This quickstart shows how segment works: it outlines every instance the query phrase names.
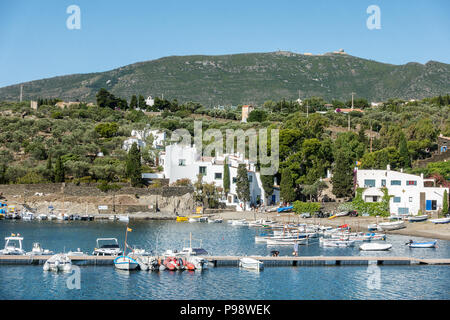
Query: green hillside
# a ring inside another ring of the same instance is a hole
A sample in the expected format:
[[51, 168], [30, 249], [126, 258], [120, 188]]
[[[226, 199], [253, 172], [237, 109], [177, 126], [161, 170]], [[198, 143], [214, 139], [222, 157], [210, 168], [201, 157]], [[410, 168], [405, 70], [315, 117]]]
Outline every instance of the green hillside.
[[[94, 102], [97, 91], [103, 87], [114, 94], [129, 99], [134, 94], [159, 96], [180, 101], [196, 101], [208, 106], [215, 105], [235, 105], [249, 103], [260, 104], [267, 100], [297, 99], [300, 92], [301, 99], [312, 96], [320, 96], [326, 99], [348, 100], [352, 92], [371, 101], [380, 101], [395, 97], [406, 99], [419, 99], [448, 93], [450, 89], [450, 65], [432, 61], [425, 64], [413, 63], [402, 65], [393, 65], [364, 59], [348, 55], [332, 54], [310, 56], [288, 52], [274, 52], [272, 53], [257, 53], [214, 56], [174, 56], [133, 64], [106, 72], [68, 75], [24, 83], [24, 99], [30, 99], [58, 97], [65, 100]], [[0, 100], [18, 100], [21, 84], [0, 88]]]

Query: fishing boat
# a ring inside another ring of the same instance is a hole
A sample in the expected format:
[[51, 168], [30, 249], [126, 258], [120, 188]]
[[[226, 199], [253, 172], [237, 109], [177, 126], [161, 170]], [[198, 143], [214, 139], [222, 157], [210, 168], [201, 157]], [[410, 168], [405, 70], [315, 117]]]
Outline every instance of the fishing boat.
[[336, 217], [340, 217], [349, 215], [350, 212], [348, 211], [341, 211], [343, 212], [339, 212], [335, 214]]
[[248, 221], [247, 223], [246, 219], [241, 219], [237, 220], [233, 220], [232, 225], [235, 226], [248, 226]]
[[54, 272], [62, 271], [67, 272], [71, 271], [72, 267], [72, 263], [71, 260], [67, 254], [56, 254], [51, 257], [44, 263], [43, 270], [46, 271], [56, 271]]
[[70, 251], [66, 254], [70, 257], [71, 256], [83, 256], [86, 254], [79, 249], [81, 248], [77, 248], [77, 251]]
[[179, 222], [186, 222], [190, 219], [188, 217], [182, 216], [177, 216], [176, 221]]
[[128, 223], [126, 227], [126, 232], [124, 246], [124, 250], [123, 255], [120, 256], [114, 259], [114, 265], [117, 269], [122, 270], [135, 270], [139, 265], [139, 263], [134, 259], [126, 255], [127, 243], [127, 234], [132, 231], [132, 229], [128, 227]]
[[134, 259], [128, 256], [120, 256], [114, 259], [114, 265], [117, 269], [124, 270], [134, 270], [139, 266], [138, 262]]
[[118, 219], [116, 216], [117, 215], [110, 215], [108, 218], [108, 220], [114, 221]]
[[419, 215], [417, 216], [412, 216], [408, 217], [408, 221], [411, 222], [417, 222], [426, 221], [428, 219], [428, 215]]
[[53, 251], [51, 251], [47, 249], [43, 249], [40, 244], [41, 243], [36, 242], [32, 244], [34, 245], [33, 246], [31, 251], [26, 253], [28, 255], [53, 255]]
[[411, 241], [405, 244], [412, 248], [436, 248], [437, 246], [437, 242], [436, 240], [427, 242], [416, 242], [412, 240], [409, 240]]
[[34, 215], [33, 212], [29, 211], [25, 209], [24, 210], [22, 214], [22, 220], [25, 221], [30, 221], [34, 219]]
[[391, 244], [381, 243], [376, 243], [373, 242], [369, 243], [365, 243], [360, 246], [359, 249], [363, 251], [386, 251], [391, 249], [392, 247], [392, 245]]
[[268, 239], [266, 240], [266, 244], [269, 246], [283, 246], [287, 245], [291, 246], [295, 244], [296, 243], [300, 245], [306, 244], [308, 243], [308, 239], [307, 237], [303, 238], [297, 238], [299, 237], [295, 238], [286, 238], [272, 239]]
[[445, 224], [450, 222], [450, 217], [445, 218], [433, 219], [429, 220], [429, 221], [435, 224]]
[[43, 214], [39, 214], [37, 217], [37, 219], [42, 221], [43, 220], [48, 220], [48, 216], [46, 214], [42, 213]]
[[239, 266], [246, 269], [258, 270], [258, 271], [263, 269], [264, 265], [263, 262], [260, 261], [253, 258], [248, 257], [244, 257], [239, 260]]
[[200, 220], [201, 216], [199, 215], [195, 215], [197, 216], [190, 216], [188, 220], [188, 222], [200, 222]]
[[406, 227], [404, 221], [400, 220], [401, 221], [387, 222], [383, 222], [378, 224], [379, 228], [381, 228], [382, 231], [390, 230], [394, 230], [401, 229]]
[[118, 218], [119, 221], [124, 222], [129, 222], [129, 216], [127, 215], [119, 215]]
[[0, 250], [0, 255], [24, 255], [25, 251], [22, 249], [22, 245], [23, 237], [20, 237], [20, 234], [16, 235], [12, 233], [10, 237], [5, 237], [5, 245], [4, 249]]
[[378, 225], [376, 224], [370, 224], [367, 226], [368, 230], [369, 231], [374, 231], [378, 230]]
[[283, 207], [277, 208], [277, 212], [279, 213], [284, 212], [289, 212], [293, 210], [293, 206], [285, 206], [287, 207]]
[[350, 247], [354, 246], [354, 244], [355, 240], [343, 239], [328, 239], [320, 238], [319, 241], [320, 245], [324, 247]]
[[110, 256], [121, 255], [122, 251], [119, 246], [118, 242], [116, 238], [99, 238], [95, 241], [97, 242], [97, 246], [94, 250], [92, 254], [98, 256]]

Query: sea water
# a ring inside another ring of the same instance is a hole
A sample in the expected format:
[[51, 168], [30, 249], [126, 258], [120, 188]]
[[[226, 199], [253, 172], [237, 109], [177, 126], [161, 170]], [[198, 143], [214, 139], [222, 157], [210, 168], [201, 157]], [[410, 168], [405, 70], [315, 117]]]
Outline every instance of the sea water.
[[[113, 265], [79, 266], [79, 289], [67, 284], [73, 273], [60, 273], [44, 272], [41, 265], [11, 265], [1, 264], [0, 269], [0, 299], [145, 299], [158, 300], [183, 299], [196, 300], [235, 299], [265, 300], [330, 299], [450, 299], [450, 267], [426, 265], [402, 266], [311, 266], [304, 267], [268, 266], [259, 272], [232, 267], [220, 267], [194, 272], [148, 272], [136, 271], [128, 272], [115, 269]], [[270, 255], [270, 250], [279, 250], [281, 255], [292, 255], [293, 247], [271, 247], [254, 242], [254, 237], [262, 231], [257, 228], [234, 226], [225, 223], [215, 224], [162, 221], [130, 221], [127, 243], [131, 246], [136, 245], [157, 254], [167, 249], [180, 250], [189, 244], [190, 232], [193, 238], [191, 246], [204, 248], [212, 255]], [[43, 248], [58, 252], [65, 252], [78, 250], [91, 254], [96, 245], [96, 238], [117, 238], [122, 249], [124, 244], [126, 224], [121, 222], [57, 221], [18, 221], [2, 220], [0, 224], [0, 238], [14, 233], [24, 237], [23, 246], [26, 251], [31, 251], [33, 242], [39, 242]], [[411, 249], [404, 244], [410, 240], [426, 241], [431, 239], [388, 234], [386, 242], [394, 245], [390, 251], [378, 252], [364, 252], [359, 250], [357, 245], [351, 248], [322, 248], [315, 239], [307, 245], [299, 245], [299, 256], [399, 256], [423, 258], [450, 258], [450, 241], [438, 240], [438, 249]]]

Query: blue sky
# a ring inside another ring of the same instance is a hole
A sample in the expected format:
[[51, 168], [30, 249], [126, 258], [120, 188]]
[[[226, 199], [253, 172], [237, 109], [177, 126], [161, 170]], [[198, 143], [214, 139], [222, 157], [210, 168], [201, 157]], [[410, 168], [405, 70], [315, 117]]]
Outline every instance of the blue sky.
[[[402, 64], [413, 61], [423, 63], [432, 60], [450, 63], [450, 0], [425, 1], [417, 0], [350, 0], [322, 1], [284, 0], [270, 1], [236, 0], [145, 1], [69, 0], [1, 0], [0, 5], [0, 87], [17, 83], [66, 74], [106, 71], [125, 65], [172, 55], [209, 54], [213, 55], [284, 50], [299, 52], [323, 53], [343, 48], [351, 55], [393, 64]], [[67, 7], [74, 4], [81, 8], [81, 30], [70, 30], [66, 27]], [[365, 11], [369, 5], [379, 5], [381, 12], [381, 30], [369, 30], [365, 24], [369, 16]]]

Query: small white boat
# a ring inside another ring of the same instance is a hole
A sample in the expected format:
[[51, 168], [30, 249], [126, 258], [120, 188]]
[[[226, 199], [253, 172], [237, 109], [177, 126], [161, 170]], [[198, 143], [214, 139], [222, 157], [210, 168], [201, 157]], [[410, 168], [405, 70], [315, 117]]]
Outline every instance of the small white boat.
[[27, 210], [22, 213], [22, 220], [25, 221], [30, 221], [34, 219], [34, 215], [31, 211], [27, 211]]
[[117, 215], [112, 215], [108, 217], [109, 220], [114, 221], [118, 219], [116, 216]]
[[247, 223], [246, 219], [242, 219], [238, 220], [234, 220], [232, 223], [233, 226], [248, 226], [248, 221]]
[[365, 251], [384, 251], [389, 250], [393, 247], [392, 246], [391, 244], [381, 243], [376, 243], [373, 242], [369, 243], [365, 243], [360, 246], [359, 249]]
[[281, 238], [277, 239], [268, 239], [266, 240], [266, 244], [269, 246], [282, 246], [287, 245], [291, 246], [295, 244], [296, 243], [300, 245], [307, 244], [308, 242], [308, 238]]
[[263, 269], [263, 262], [260, 261], [253, 258], [248, 257], [244, 257], [239, 260], [239, 266], [243, 268], [249, 269], [258, 270], [258, 271]]
[[335, 215], [336, 217], [340, 217], [349, 215], [349, 211], [344, 211], [342, 212], [336, 213]]
[[62, 271], [67, 272], [71, 271], [72, 267], [72, 263], [71, 260], [67, 254], [56, 254], [51, 257], [44, 263], [43, 270], [46, 271], [56, 271], [54, 272]]
[[77, 248], [77, 251], [70, 251], [66, 254], [69, 256], [81, 256], [86, 255], [85, 253], [80, 250], [80, 248]]
[[354, 244], [355, 240], [341, 239], [326, 239], [320, 238], [319, 241], [320, 245], [326, 247], [350, 247], [354, 246]]
[[56, 220], [57, 218], [58, 217], [54, 214], [50, 214], [48, 217], [49, 220]]
[[436, 248], [437, 246], [437, 242], [436, 240], [427, 242], [417, 242], [410, 240], [410, 242], [405, 245], [407, 245], [411, 248]]
[[69, 216], [65, 214], [60, 214], [57, 216], [57, 220], [63, 221], [67, 221], [69, 220]]
[[47, 215], [42, 213], [43, 214], [39, 214], [37, 217], [37, 219], [42, 221], [43, 220], [48, 220], [48, 216]]
[[379, 228], [381, 228], [382, 231], [389, 230], [395, 230], [405, 228], [405, 222], [401, 220], [402, 221], [387, 222], [383, 222], [378, 224]]
[[20, 235], [16, 236], [17, 235], [13, 234], [9, 237], [5, 237], [5, 245], [4, 249], [0, 250], [0, 255], [24, 255], [25, 251], [22, 249], [22, 245], [23, 237], [20, 237]]
[[428, 215], [419, 215], [417, 216], [412, 216], [408, 217], [408, 221], [411, 222], [417, 222], [426, 221], [428, 219]]
[[378, 229], [378, 225], [376, 224], [370, 224], [367, 226], [369, 232], [370, 231], [376, 231]]
[[187, 256], [186, 259], [188, 263], [192, 263], [195, 267], [195, 269], [203, 270], [208, 268], [209, 261], [204, 258], [196, 256]]
[[97, 242], [97, 246], [94, 250], [92, 254], [94, 255], [101, 256], [110, 256], [121, 255], [122, 251], [119, 246], [118, 242], [116, 238], [99, 238], [95, 241]]
[[47, 249], [43, 249], [40, 244], [41, 243], [35, 242], [37, 243], [33, 243], [33, 246], [32, 251], [25, 253], [28, 255], [50, 255], [54, 252]]
[[136, 260], [128, 256], [120, 256], [114, 259], [114, 264], [117, 269], [124, 270], [133, 270], [137, 268], [139, 264], [138, 263]]
[[119, 221], [124, 222], [129, 222], [129, 217], [128, 215], [124, 216], [126, 215], [119, 215], [118, 218]]
[[219, 218], [215, 218], [217, 219], [208, 219], [208, 223], [222, 223], [223, 221], [223, 219]]
[[446, 218], [444, 218], [434, 219], [428, 220], [431, 222], [435, 224], [445, 224], [450, 222], [450, 217]]

